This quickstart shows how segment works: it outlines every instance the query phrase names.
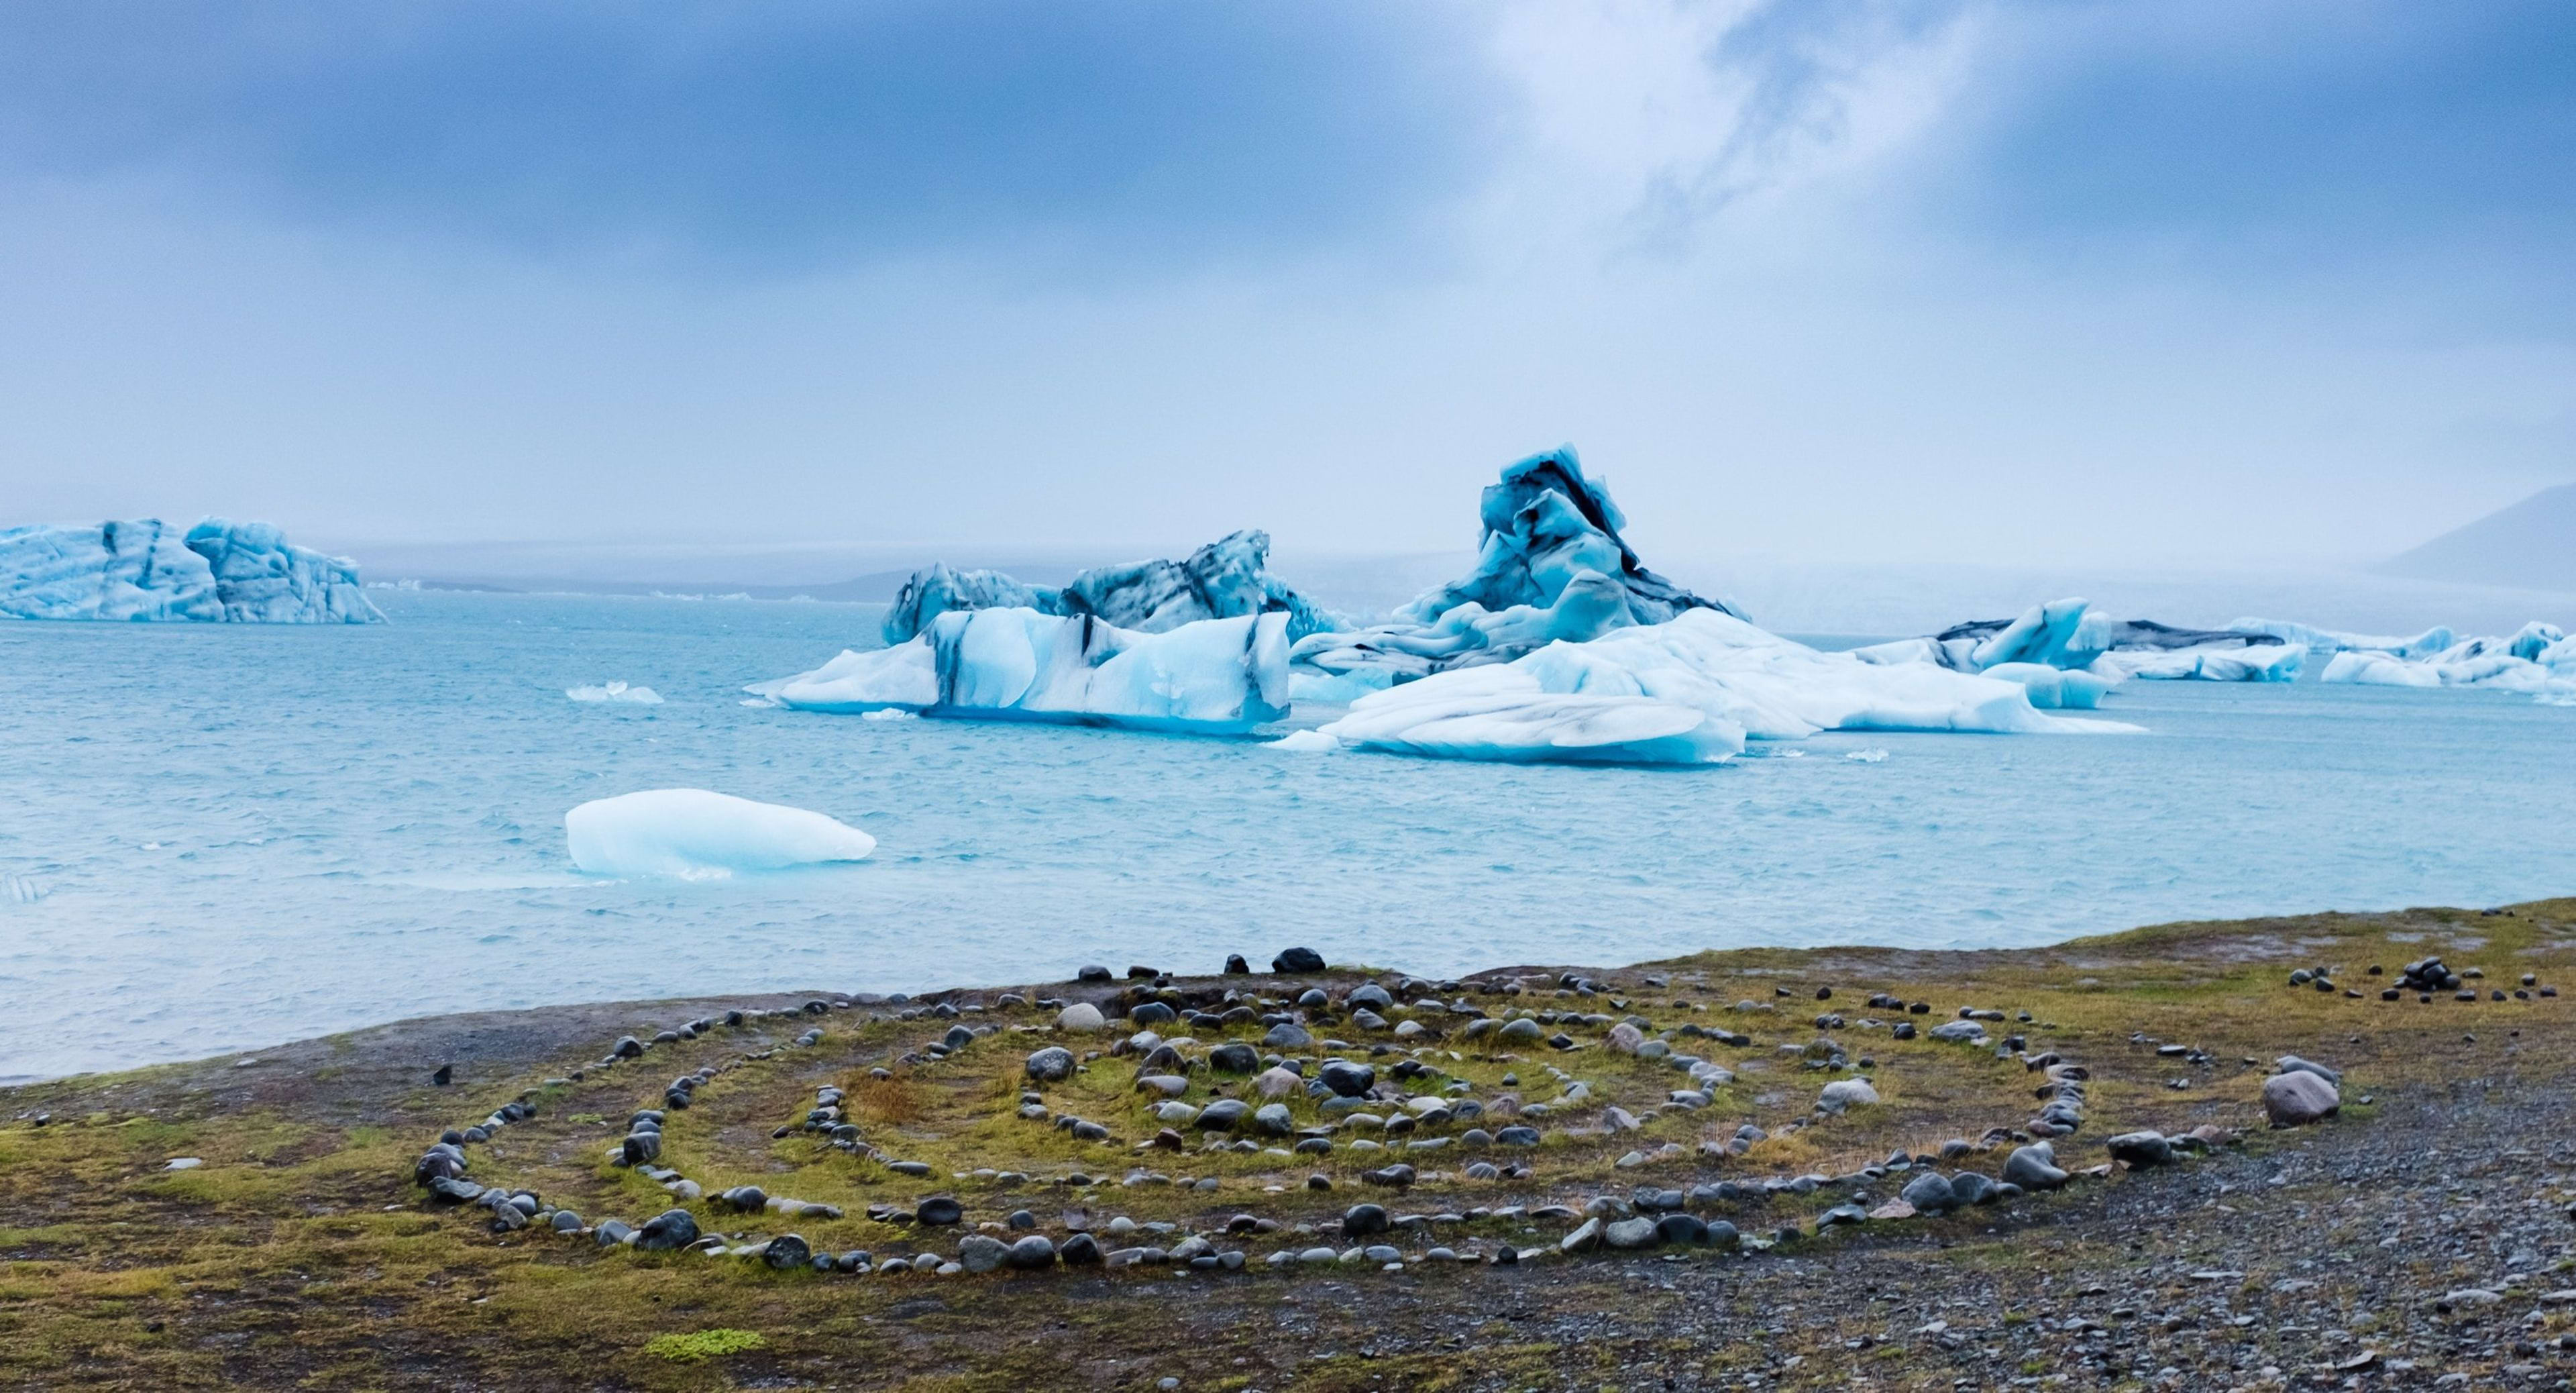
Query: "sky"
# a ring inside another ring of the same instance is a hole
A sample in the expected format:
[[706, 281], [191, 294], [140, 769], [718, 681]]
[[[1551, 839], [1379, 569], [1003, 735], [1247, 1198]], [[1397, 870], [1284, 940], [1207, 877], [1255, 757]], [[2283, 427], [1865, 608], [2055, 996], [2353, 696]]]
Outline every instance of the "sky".
[[217, 514], [268, 519], [323, 545], [515, 542], [1172, 550], [1248, 525], [1303, 553], [1456, 551], [1474, 544], [1474, 491], [1511, 459], [1568, 441], [1610, 482], [1648, 558], [2189, 566], [2368, 562], [2576, 474], [2576, 7], [2559, 0], [1816, 0], [1174, 3], [301, 3], [96, 0], [0, 13], [0, 522]]

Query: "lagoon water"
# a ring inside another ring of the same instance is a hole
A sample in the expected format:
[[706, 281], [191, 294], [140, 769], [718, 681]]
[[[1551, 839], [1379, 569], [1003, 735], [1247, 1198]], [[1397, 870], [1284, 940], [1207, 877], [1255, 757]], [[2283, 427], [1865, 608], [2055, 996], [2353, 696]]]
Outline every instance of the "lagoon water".
[[[875, 633], [876, 606], [376, 592], [394, 623], [360, 628], [16, 623], [0, 629], [0, 1078], [38, 1076], [218, 1053], [387, 1019], [456, 1010], [739, 990], [906, 990], [1064, 978], [1086, 961], [1213, 972], [1230, 951], [1263, 963], [1284, 945], [1430, 974], [1528, 962], [1613, 963], [1746, 944], [2018, 945], [2183, 918], [2510, 900], [2576, 891], [2576, 712], [2500, 695], [2334, 687], [2130, 683], [2104, 712], [2150, 729], [2133, 738], [1830, 734], [1722, 767], [1681, 771], [1453, 764], [1370, 755], [1298, 756], [1256, 743], [1037, 726], [849, 719], [742, 706], [740, 684], [807, 668]], [[879, 839], [861, 864], [697, 883], [606, 881], [572, 871], [561, 816], [595, 796], [666, 786], [697, 786], [829, 812]], [[563, 689], [613, 679], [657, 688], [661, 706], [573, 703]]]

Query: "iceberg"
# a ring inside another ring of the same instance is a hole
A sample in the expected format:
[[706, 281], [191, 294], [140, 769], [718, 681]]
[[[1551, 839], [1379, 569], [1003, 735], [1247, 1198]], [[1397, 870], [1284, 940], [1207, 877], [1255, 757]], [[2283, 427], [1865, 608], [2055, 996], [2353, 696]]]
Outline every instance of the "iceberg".
[[1145, 633], [1164, 633], [1193, 622], [1285, 612], [1291, 641], [1339, 626], [1338, 618], [1297, 593], [1266, 570], [1270, 539], [1264, 531], [1239, 530], [1178, 560], [1160, 559], [1087, 569], [1060, 591], [1031, 587], [995, 570], [954, 571], [943, 563], [918, 571], [905, 582], [881, 627], [888, 646], [909, 642], [942, 613], [987, 609], [1028, 609], [1049, 616], [1092, 616], [1115, 627]]
[[1625, 627], [1585, 642], [1557, 641], [1508, 663], [1462, 667], [1430, 675], [1360, 698], [1339, 718], [1281, 743], [1285, 748], [1316, 751], [1351, 748], [1480, 760], [1712, 765], [1742, 752], [1748, 739], [1797, 739], [1825, 730], [1898, 730], [2008, 733], [2130, 731], [2121, 723], [2043, 715], [2021, 683], [1951, 670], [1932, 663], [1879, 663], [1799, 645], [1713, 607], [1699, 607], [1657, 624]]
[[1516, 461], [1481, 495], [1479, 560], [1470, 575], [1422, 594], [1381, 625], [1301, 636], [1291, 650], [1301, 700], [1354, 700], [1371, 690], [1457, 668], [1511, 662], [1554, 643], [1584, 643], [1621, 628], [1658, 625], [1697, 610], [1742, 618], [1722, 602], [1698, 596], [1648, 569], [1619, 534], [1626, 522], [1601, 479], [1587, 478], [1571, 445]]
[[586, 685], [566, 689], [565, 694], [570, 700], [580, 703], [613, 703], [654, 705], [663, 704], [663, 698], [651, 687], [633, 686], [621, 681], [611, 681], [601, 685]]
[[0, 530], [0, 616], [21, 619], [270, 623], [372, 623], [385, 618], [365, 596], [355, 563], [289, 544], [275, 525], [208, 518], [181, 535], [157, 519], [106, 522], [93, 526], [25, 526]]
[[2549, 705], [2576, 704], [2576, 643], [2556, 626], [2535, 621], [2510, 636], [2470, 638], [2417, 658], [2390, 651], [2351, 649], [2335, 654], [2320, 678], [2329, 683], [2428, 688], [2472, 688], [2530, 695]]
[[2331, 654], [2352, 651], [2383, 653], [2407, 659], [2420, 659], [2452, 646], [2457, 641], [2452, 629], [2438, 625], [2412, 637], [2362, 635], [2325, 629], [2301, 623], [2250, 618], [2240, 618], [2227, 626], [2230, 630], [2271, 635], [2288, 643], [2304, 645], [2313, 652]]
[[773, 870], [802, 865], [862, 860], [871, 854], [876, 844], [871, 836], [821, 813], [699, 789], [677, 788], [636, 792], [583, 803], [564, 815], [568, 846], [573, 863], [586, 873], [626, 877], [726, 878], [737, 872]]
[[935, 616], [915, 638], [885, 648], [844, 652], [818, 669], [744, 689], [772, 704], [799, 710], [851, 714], [896, 710], [946, 718], [1035, 720], [1200, 733], [1239, 733], [1285, 718], [1288, 709], [1287, 634], [1292, 618], [1285, 610], [1194, 621], [1157, 634], [1121, 628], [1089, 614], [1056, 615], [1025, 607], [949, 611]]
[[1899, 640], [1853, 650], [1864, 661], [1883, 664], [1927, 662], [1957, 671], [1978, 673], [2011, 664], [2085, 671], [2114, 683], [2125, 679], [2294, 682], [2309, 651], [2305, 645], [2267, 632], [2189, 629], [2143, 620], [2120, 621], [2094, 611], [2079, 597], [2035, 606], [2015, 619], [1965, 622], [1928, 637]]

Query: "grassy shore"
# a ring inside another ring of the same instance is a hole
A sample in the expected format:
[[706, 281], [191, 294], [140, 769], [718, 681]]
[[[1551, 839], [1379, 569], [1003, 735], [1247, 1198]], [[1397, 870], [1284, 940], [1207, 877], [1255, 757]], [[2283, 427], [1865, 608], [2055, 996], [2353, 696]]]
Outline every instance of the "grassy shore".
[[[1063, 1037], [1050, 998], [1126, 1007], [1129, 984], [940, 992], [895, 1005], [820, 993], [437, 1017], [231, 1057], [0, 1090], [0, 1382], [27, 1387], [924, 1388], [1178, 1387], [1212, 1389], [2110, 1386], [2245, 1387], [2470, 1379], [2551, 1387], [2576, 1364], [2554, 1341], [2576, 1327], [2568, 1253], [2576, 997], [2513, 996], [2523, 977], [2576, 989], [2576, 900], [2489, 911], [2429, 910], [2172, 925], [2024, 951], [1748, 950], [1614, 969], [1531, 967], [1482, 973], [1437, 993], [1491, 1012], [1595, 1013], [1564, 1050], [1467, 1034], [1463, 1015], [1390, 1011], [1385, 1032], [1327, 1013], [1314, 1030], [1493, 1108], [1548, 1103], [1536, 1148], [1363, 1150], [1285, 1157], [1270, 1150], [1159, 1149], [1134, 1060], [1102, 1055], [1041, 1094], [1047, 1118], [1021, 1116], [1028, 1052], [1053, 1044], [1101, 1052], [1125, 1032]], [[1213, 1235], [1245, 1268], [840, 1275], [491, 1226], [483, 1208], [431, 1206], [412, 1167], [437, 1136], [522, 1099], [536, 1114], [469, 1148], [474, 1182], [532, 1191], [589, 1223], [642, 1220], [680, 1201], [649, 1176], [603, 1158], [674, 1076], [711, 1076], [665, 1123], [663, 1163], [713, 1194], [742, 1184], [839, 1210], [838, 1217], [727, 1213], [701, 1198], [682, 1205], [740, 1246], [793, 1230], [819, 1252], [954, 1253], [960, 1236], [1025, 1208], [1050, 1238], [1120, 1219]], [[2068, 1170], [2100, 1165], [2111, 1134], [2221, 1127], [2245, 1140], [2176, 1167], [2117, 1173], [1947, 1217], [1884, 1219], [1818, 1234], [1815, 1217], [1854, 1196], [1883, 1205], [1905, 1179], [1865, 1168], [1958, 1139], [1977, 1145], [1955, 1164], [1992, 1172], [2038, 1107], [2022, 1060], [1892, 1029], [1953, 1020], [1962, 1007], [2004, 1012], [1986, 1028], [2089, 1069], [2083, 1130], [2056, 1143]], [[1807, 1174], [1839, 1182], [1719, 1213], [1756, 1239], [1796, 1225], [1805, 1236], [1777, 1247], [1557, 1254], [1571, 1221], [1528, 1213], [1636, 1191]], [[2343, 1113], [2320, 1127], [2265, 1132], [2261, 1081], [2284, 1053], [2344, 1070]], [[1269, 1265], [1271, 1252], [1328, 1245], [1354, 1203], [1456, 1218], [1388, 1237], [1405, 1262]], [[1700, 1107], [1667, 1104], [1689, 1081], [1664, 1062], [1611, 1049], [1604, 1021], [1625, 1017], [1732, 1074]], [[2402, 963], [2433, 954], [2476, 977], [2477, 1001], [2379, 999]], [[1231, 990], [1277, 998], [1402, 974], [1338, 969], [1308, 978], [1176, 978], [1181, 998]], [[604, 1068], [608, 1045], [732, 1010], [770, 1011]], [[828, 1085], [873, 1154], [854, 1153], [799, 1125]], [[962, 1201], [967, 1223], [944, 1231], [868, 1218], [940, 1193]], [[1820, 1116], [1820, 1084], [1867, 1076], [1881, 1102]], [[1247, 1082], [1203, 1068], [1186, 1075], [1189, 1104], [1250, 1094]], [[1160, 1028], [1208, 1045], [1263, 1037], [1262, 1025]], [[1535, 1255], [1515, 1265], [1422, 1260], [1428, 1247]], [[943, 1059], [923, 1054], [954, 1023], [995, 1029]], [[1422, 1172], [1406, 1190], [1365, 1184], [1363, 1174], [1401, 1160]], [[2336, 990], [2288, 986], [2289, 971], [2330, 966]], [[1109, 1128], [1091, 1143], [1051, 1124], [1069, 1113]], [[1331, 1120], [1301, 1091], [1288, 1099], [1301, 1128]], [[1864, 1004], [1879, 993], [1930, 1006], [1921, 1016]], [[1737, 1155], [1723, 1145], [1749, 1122], [1769, 1135]], [[1530, 1173], [1470, 1178], [1477, 1159]], [[1459, 1122], [1387, 1139], [1460, 1135]]]

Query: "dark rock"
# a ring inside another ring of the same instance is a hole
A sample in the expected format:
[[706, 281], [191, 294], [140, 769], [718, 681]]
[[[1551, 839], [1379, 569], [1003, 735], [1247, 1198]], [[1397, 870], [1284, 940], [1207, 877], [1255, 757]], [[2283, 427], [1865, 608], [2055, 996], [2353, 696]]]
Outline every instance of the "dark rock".
[[1319, 1072], [1319, 1080], [1334, 1094], [1344, 1097], [1361, 1097], [1367, 1095], [1376, 1083], [1376, 1073], [1372, 1067], [1341, 1060], [1326, 1061]]
[[696, 1241], [699, 1236], [698, 1224], [688, 1211], [674, 1208], [649, 1220], [637, 1231], [636, 1248], [647, 1251], [666, 1251], [684, 1248]]
[[1364, 1203], [1350, 1207], [1342, 1220], [1342, 1232], [1349, 1237], [1363, 1237], [1389, 1231], [1390, 1221], [1386, 1211], [1379, 1205]]
[[775, 1270], [788, 1270], [809, 1266], [813, 1255], [807, 1241], [802, 1236], [791, 1233], [773, 1238], [764, 1248], [761, 1256], [766, 1265]]
[[1215, 1047], [1208, 1055], [1208, 1066], [1216, 1072], [1248, 1076], [1260, 1068], [1260, 1055], [1251, 1045], [1239, 1042], [1231, 1042]]
[[1031, 1079], [1047, 1083], [1060, 1082], [1069, 1077], [1076, 1065], [1075, 1055], [1061, 1046], [1051, 1046], [1034, 1052], [1028, 1056], [1024, 1067], [1026, 1075]]
[[933, 1196], [920, 1201], [913, 1212], [916, 1221], [926, 1226], [950, 1226], [961, 1222], [963, 1215], [962, 1204], [951, 1196]]
[[1326, 965], [1323, 956], [1310, 948], [1292, 947], [1282, 951], [1272, 962], [1272, 972], [1283, 974], [1310, 974], [1325, 971]]

